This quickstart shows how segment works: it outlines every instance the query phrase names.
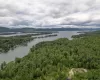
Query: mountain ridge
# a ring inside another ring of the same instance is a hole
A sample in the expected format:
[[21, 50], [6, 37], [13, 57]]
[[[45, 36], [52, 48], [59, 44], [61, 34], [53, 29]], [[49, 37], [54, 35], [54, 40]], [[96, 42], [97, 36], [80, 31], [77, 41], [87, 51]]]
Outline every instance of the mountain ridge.
[[75, 31], [88, 30], [100, 30], [100, 28], [27, 28], [29, 27], [25, 28], [10, 28], [4, 27], [0, 27], [0, 32], [28, 32], [41, 31]]

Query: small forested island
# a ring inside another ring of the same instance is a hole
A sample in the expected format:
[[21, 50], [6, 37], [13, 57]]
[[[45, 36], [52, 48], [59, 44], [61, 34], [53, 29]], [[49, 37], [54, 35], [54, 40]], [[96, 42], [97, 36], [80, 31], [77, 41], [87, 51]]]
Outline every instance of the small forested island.
[[36, 37], [37, 38], [42, 38], [53, 37], [57, 36], [57, 34], [50, 34], [48, 35]]
[[73, 40], [69, 40], [65, 38], [58, 39], [54, 41], [52, 41], [42, 42], [31, 48], [29, 54], [26, 56], [22, 58], [16, 58], [15, 61], [13, 61], [7, 64], [5, 62], [1, 64], [0, 76], [0, 80], [100, 80], [100, 36], [98, 33], [97, 35], [93, 35], [85, 36], [81, 38], [74, 38]]

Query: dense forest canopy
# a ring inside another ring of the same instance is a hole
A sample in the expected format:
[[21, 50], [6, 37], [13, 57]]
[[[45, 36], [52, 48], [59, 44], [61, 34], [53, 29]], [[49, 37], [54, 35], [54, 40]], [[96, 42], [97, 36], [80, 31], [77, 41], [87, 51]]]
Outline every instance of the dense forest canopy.
[[[53, 41], [42, 42], [31, 48], [29, 54], [26, 56], [22, 58], [16, 58], [15, 61], [13, 61], [7, 64], [5, 62], [1, 64], [0, 76], [0, 80], [67, 80], [67, 78], [71, 78], [73, 80], [100, 80], [100, 35], [94, 36], [88, 36], [80, 38], [76, 38], [72, 40], [69, 40], [65, 38], [60, 39]], [[73, 72], [73, 76], [72, 74]]]

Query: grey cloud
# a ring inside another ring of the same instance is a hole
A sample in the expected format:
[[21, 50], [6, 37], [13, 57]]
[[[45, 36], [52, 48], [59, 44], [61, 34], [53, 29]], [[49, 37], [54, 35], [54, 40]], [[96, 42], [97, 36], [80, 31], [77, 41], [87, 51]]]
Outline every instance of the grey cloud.
[[35, 27], [55, 27], [59, 25], [59, 26], [64, 27], [62, 26], [67, 27], [69, 26], [74, 27], [85, 27], [89, 26], [98, 27], [100, 26], [99, 20], [100, 22], [100, 0], [7, 0], [0, 0], [0, 26], [5, 26], [9, 27], [13, 26], [17, 27], [24, 26], [30, 27], [28, 26]]

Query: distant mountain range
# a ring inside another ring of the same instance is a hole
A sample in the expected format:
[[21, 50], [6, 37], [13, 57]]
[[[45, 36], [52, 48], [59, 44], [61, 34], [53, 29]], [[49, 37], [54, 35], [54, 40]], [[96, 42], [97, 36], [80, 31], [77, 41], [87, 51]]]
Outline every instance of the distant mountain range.
[[0, 33], [3, 32], [29, 32], [42, 31], [76, 31], [89, 30], [100, 30], [100, 28], [12, 28], [0, 27]]

